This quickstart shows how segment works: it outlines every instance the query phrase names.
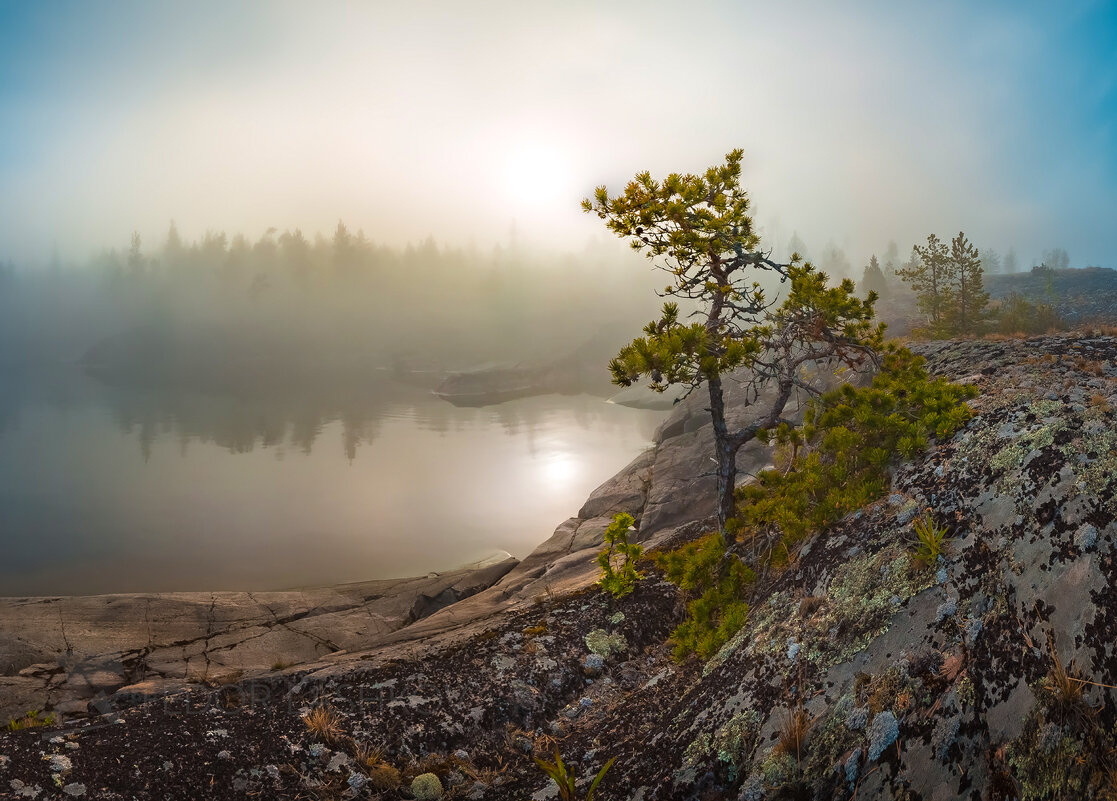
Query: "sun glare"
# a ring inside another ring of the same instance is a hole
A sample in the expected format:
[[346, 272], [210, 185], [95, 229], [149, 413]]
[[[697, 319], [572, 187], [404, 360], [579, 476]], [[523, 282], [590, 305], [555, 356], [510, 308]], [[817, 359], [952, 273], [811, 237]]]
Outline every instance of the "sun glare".
[[518, 207], [536, 209], [547, 207], [561, 201], [571, 188], [570, 173], [571, 166], [569, 157], [556, 147], [541, 143], [533, 143], [519, 146], [507, 154], [502, 171], [503, 189], [508, 199]]
[[543, 473], [545, 481], [552, 486], [563, 486], [569, 484], [575, 477], [577, 473], [577, 463], [571, 455], [566, 453], [554, 453], [544, 460], [543, 467]]

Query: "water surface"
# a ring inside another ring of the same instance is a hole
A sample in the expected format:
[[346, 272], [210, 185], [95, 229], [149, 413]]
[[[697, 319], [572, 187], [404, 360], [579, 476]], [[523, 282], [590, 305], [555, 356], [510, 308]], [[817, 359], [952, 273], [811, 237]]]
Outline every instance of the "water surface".
[[75, 370], [0, 372], [0, 596], [227, 589], [271, 589], [409, 575], [451, 568], [502, 549], [522, 558], [566, 517], [574, 515], [589, 492], [647, 447], [663, 413], [620, 407], [587, 395], [548, 395], [479, 408], [457, 408], [430, 395], [429, 387], [381, 376], [340, 386], [198, 391], [113, 385]]

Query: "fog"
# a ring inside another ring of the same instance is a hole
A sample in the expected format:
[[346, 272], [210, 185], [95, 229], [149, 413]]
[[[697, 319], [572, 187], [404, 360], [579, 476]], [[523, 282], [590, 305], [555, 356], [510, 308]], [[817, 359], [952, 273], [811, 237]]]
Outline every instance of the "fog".
[[1117, 16], [1106, 3], [751, 3], [289, 2], [51, 2], [0, 4], [0, 473], [0, 549], [14, 554], [0, 571], [0, 593], [258, 587], [392, 575], [461, 563], [495, 547], [524, 556], [597, 486], [649, 445], [663, 407], [626, 397], [611, 405], [606, 360], [658, 313], [664, 277], [579, 207], [599, 184], [618, 194], [635, 173], [701, 172], [738, 146], [763, 248], [782, 261], [798, 251], [836, 278], [858, 279], [876, 254], [883, 319], [910, 317], [915, 302], [895, 278], [916, 243], [965, 231], [991, 272], [1117, 264]]
[[1117, 205], [1117, 24], [1107, 3], [860, 3], [856, 7], [819, 3], [470, 3], [304, 3], [259, 2], [170, 5], [135, 2], [6, 4], [0, 15], [0, 259], [28, 265], [80, 262], [138, 231], [146, 244], [160, 242], [172, 218], [186, 240], [202, 239], [209, 230], [241, 232], [253, 243], [269, 228], [331, 232], [339, 219], [397, 249], [433, 236], [441, 245], [484, 252], [515, 237], [522, 246], [577, 254], [601, 227], [578, 211], [578, 201], [600, 182], [619, 188], [635, 171], [699, 171], [738, 145], [746, 150], [744, 184], [752, 193], [758, 222], [778, 247], [796, 231], [818, 255], [829, 243], [845, 251], [856, 269], [893, 239], [904, 252], [929, 233], [965, 231], [981, 248], [1017, 249], [1023, 268], [1051, 247], [1065, 246], [1081, 264], [1113, 265], [1117, 252], [1111, 221]]
[[9, 268], [0, 273], [0, 364], [78, 363], [114, 378], [165, 385], [170, 382], [227, 388], [262, 383], [296, 384], [313, 379], [338, 380], [382, 367], [405, 373], [441, 372], [501, 363], [526, 365], [559, 362], [574, 356], [597, 363], [604, 377], [604, 361], [656, 308], [649, 270], [619, 263], [639, 258], [607, 243], [569, 256], [542, 257], [512, 245], [484, 251], [442, 248], [432, 239], [400, 249], [378, 244], [339, 221], [329, 236], [271, 229], [255, 241], [214, 231], [197, 241], [183, 240], [173, 223], [160, 242], [148, 247], [137, 233], [126, 248], [108, 248], [87, 263], [34, 270]]

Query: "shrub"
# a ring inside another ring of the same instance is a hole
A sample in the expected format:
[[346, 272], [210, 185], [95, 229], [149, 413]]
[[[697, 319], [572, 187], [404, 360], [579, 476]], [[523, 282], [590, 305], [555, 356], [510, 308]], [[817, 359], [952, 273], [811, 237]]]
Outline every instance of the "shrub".
[[784, 424], [763, 436], [770, 443], [793, 446], [794, 454], [788, 471], [769, 470], [761, 472], [756, 483], [741, 488], [735, 534], [751, 544], [754, 564], [780, 567], [789, 561], [795, 544], [887, 493], [891, 469], [898, 459], [911, 459], [925, 449], [932, 438], [946, 439], [972, 416], [964, 401], [976, 395], [976, 388], [929, 377], [920, 358], [904, 348], [890, 345], [885, 353], [881, 370], [868, 387], [845, 385], [821, 396], [809, 406], [803, 427], [799, 430]]
[[[691, 596], [686, 620], [671, 634], [677, 660], [693, 652], [703, 659], [712, 656], [744, 626], [749, 609], [743, 593], [756, 579], [757, 572], [788, 565], [807, 536], [823, 530], [849, 513], [884, 495], [890, 487], [890, 470], [899, 459], [910, 459], [925, 449], [932, 438], [948, 438], [972, 416], [964, 401], [976, 395], [976, 389], [929, 377], [921, 358], [893, 344], [885, 349], [881, 369], [868, 388], [845, 385], [823, 395], [809, 406], [801, 429], [784, 424], [775, 430], [762, 432], [765, 442], [785, 447], [790, 455], [786, 470], [762, 470], [757, 481], [738, 490], [737, 517], [731, 520], [726, 532], [738, 541], [727, 551], [727, 539], [716, 533], [655, 558], [667, 578]], [[747, 556], [748, 565], [737, 553]]]
[[995, 310], [997, 329], [1001, 334], [1042, 334], [1057, 330], [1064, 330], [1068, 327], [1050, 304], [1041, 303], [1034, 304], [1018, 293], [1012, 293], [1002, 301]]
[[602, 571], [602, 576], [599, 582], [603, 589], [617, 599], [624, 597], [634, 590], [636, 582], [644, 576], [636, 570], [636, 562], [641, 556], [643, 549], [641, 545], [628, 542], [628, 533], [635, 521], [633, 517], [626, 513], [617, 513], [604, 534], [605, 548], [598, 554], [597, 561]]
[[672, 551], [656, 555], [656, 562], [669, 580], [690, 596], [687, 619], [672, 633], [675, 658], [680, 660], [692, 652], [705, 659], [713, 655], [741, 629], [747, 620], [749, 606], [743, 599], [744, 591], [755, 579], [755, 573], [735, 555], [726, 553], [725, 542], [720, 534], [714, 533]]

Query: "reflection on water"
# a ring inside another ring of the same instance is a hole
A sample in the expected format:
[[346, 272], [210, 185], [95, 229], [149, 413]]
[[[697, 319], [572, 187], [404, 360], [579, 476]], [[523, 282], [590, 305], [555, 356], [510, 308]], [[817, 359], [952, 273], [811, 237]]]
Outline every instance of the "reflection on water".
[[586, 395], [527, 398], [485, 408], [458, 408], [432, 397], [427, 386], [392, 379], [388, 374], [340, 386], [201, 393], [113, 386], [75, 371], [0, 373], [0, 595], [223, 589], [262, 589], [414, 574], [453, 567], [501, 548], [522, 557], [578, 508], [588, 493], [647, 446], [662, 414], [615, 406]]

